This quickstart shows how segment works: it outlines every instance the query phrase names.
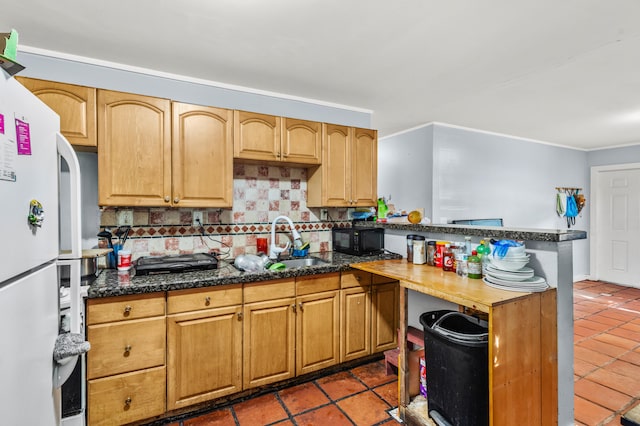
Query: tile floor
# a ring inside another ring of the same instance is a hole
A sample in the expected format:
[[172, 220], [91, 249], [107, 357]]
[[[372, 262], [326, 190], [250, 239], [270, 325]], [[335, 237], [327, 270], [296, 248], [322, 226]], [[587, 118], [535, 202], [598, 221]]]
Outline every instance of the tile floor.
[[324, 425], [339, 426], [348, 425], [371, 426], [399, 424], [387, 413], [397, 405], [397, 376], [391, 375], [387, 376], [384, 361], [380, 360], [345, 371], [326, 376], [319, 379], [247, 400], [194, 418], [183, 420], [170, 426], [237, 426], [280, 425], [319, 426]]
[[[574, 369], [575, 383], [575, 425], [598, 426], [619, 425], [621, 415], [640, 402], [640, 289], [624, 287], [596, 281], [581, 281], [574, 285], [575, 355]], [[235, 404], [197, 417], [170, 424], [174, 426], [315, 425], [350, 425], [365, 426], [397, 424], [387, 412], [397, 405], [397, 376], [385, 376], [384, 361], [379, 361]]]
[[620, 416], [640, 402], [640, 289], [619, 286], [607, 283], [594, 281], [582, 281], [574, 285], [574, 381], [575, 396], [574, 400], [576, 425], [620, 425]]

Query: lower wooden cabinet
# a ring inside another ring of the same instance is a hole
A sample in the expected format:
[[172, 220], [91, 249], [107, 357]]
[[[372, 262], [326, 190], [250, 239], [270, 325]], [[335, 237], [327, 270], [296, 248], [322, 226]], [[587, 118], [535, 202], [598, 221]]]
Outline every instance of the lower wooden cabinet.
[[243, 358], [244, 372], [243, 386], [247, 389], [291, 378], [295, 376], [295, 297], [286, 298], [245, 304], [244, 309]]
[[331, 366], [339, 363], [339, 351], [340, 339], [339, 335], [340, 323], [339, 309], [340, 303], [339, 290], [297, 297], [296, 340], [296, 375], [307, 373]]
[[399, 283], [396, 281], [391, 283], [372, 285], [372, 292], [371, 339], [372, 353], [375, 353], [398, 347], [397, 335], [397, 331], [399, 324]]
[[168, 409], [175, 409], [238, 392], [242, 390], [241, 374], [242, 370], [242, 308], [238, 305], [167, 316], [168, 372], [167, 403]]
[[[242, 289], [239, 285], [169, 292], [168, 297], [169, 314], [167, 318], [167, 407], [171, 410], [242, 391]], [[180, 312], [191, 308], [196, 310]]]
[[371, 351], [371, 291], [369, 285], [360, 286], [341, 290], [341, 347], [340, 362], [348, 361], [369, 355]]
[[166, 388], [165, 377], [165, 366], [148, 369], [88, 381], [88, 424], [93, 426], [112, 425], [120, 425], [160, 415], [165, 412], [165, 392]]
[[165, 297], [164, 293], [154, 293], [145, 295], [90, 299], [87, 303], [87, 338], [92, 346], [87, 355], [87, 390], [88, 424], [93, 425], [117, 425], [129, 423], [163, 414], [166, 410], [166, 377], [165, 362], [166, 346]]
[[388, 349], [397, 347], [397, 331], [399, 316], [399, 300], [398, 283], [360, 271], [346, 271], [269, 281], [174, 291], [144, 295], [88, 300], [87, 335], [92, 348], [87, 357], [88, 397], [88, 418], [91, 425], [124, 424], [139, 421], [202, 402], [288, 379]]

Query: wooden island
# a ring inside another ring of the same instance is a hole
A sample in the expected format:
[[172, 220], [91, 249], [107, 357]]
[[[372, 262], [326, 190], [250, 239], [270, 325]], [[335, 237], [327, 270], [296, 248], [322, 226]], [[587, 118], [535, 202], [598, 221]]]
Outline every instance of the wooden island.
[[[541, 425], [558, 424], [558, 369], [556, 288], [534, 293], [505, 291], [487, 286], [480, 280], [460, 277], [453, 273], [427, 265], [415, 265], [403, 259], [351, 264], [355, 268], [400, 281], [400, 342], [405, 342], [408, 323], [407, 299], [409, 290], [427, 294], [459, 305], [461, 310], [469, 310], [487, 314], [489, 326], [489, 366], [489, 416], [491, 425], [512, 425], [516, 424]], [[408, 346], [400, 343], [399, 378], [400, 397], [399, 402], [400, 417], [408, 424], [433, 424], [429, 418], [426, 403], [411, 403], [409, 396], [408, 363]]]

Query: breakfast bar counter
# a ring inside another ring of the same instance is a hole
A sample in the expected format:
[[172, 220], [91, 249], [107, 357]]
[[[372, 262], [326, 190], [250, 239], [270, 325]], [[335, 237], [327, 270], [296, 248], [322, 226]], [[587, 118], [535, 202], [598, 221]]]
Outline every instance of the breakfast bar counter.
[[[407, 298], [409, 290], [427, 294], [459, 305], [463, 311], [485, 314], [489, 324], [489, 390], [489, 416], [491, 425], [505, 425], [522, 424], [524, 418], [529, 425], [549, 425], [558, 423], [556, 289], [550, 288], [542, 293], [515, 292], [491, 288], [479, 280], [460, 277], [453, 273], [425, 265], [415, 265], [404, 260], [388, 260], [351, 264], [353, 268], [392, 278], [400, 282], [400, 342], [406, 341], [407, 327]], [[400, 398], [399, 402], [400, 416], [408, 424], [430, 424], [426, 399], [419, 397], [412, 403], [409, 398], [409, 385], [408, 350], [406, 345], [399, 344], [401, 353], [399, 364]], [[427, 388], [429, 374], [427, 365]]]

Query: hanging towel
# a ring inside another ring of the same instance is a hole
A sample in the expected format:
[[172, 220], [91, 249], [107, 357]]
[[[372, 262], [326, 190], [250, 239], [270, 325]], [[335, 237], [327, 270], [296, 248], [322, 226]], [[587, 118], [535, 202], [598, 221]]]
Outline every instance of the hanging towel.
[[565, 215], [567, 219], [567, 225], [569, 228], [573, 225], [575, 225], [575, 218], [578, 214], [578, 210], [577, 206], [576, 201], [573, 195], [567, 195], [567, 199], [566, 210]]
[[558, 192], [557, 194], [556, 211], [558, 216], [560, 217], [564, 217], [565, 215], [565, 210], [567, 203], [567, 198], [566, 194]]

